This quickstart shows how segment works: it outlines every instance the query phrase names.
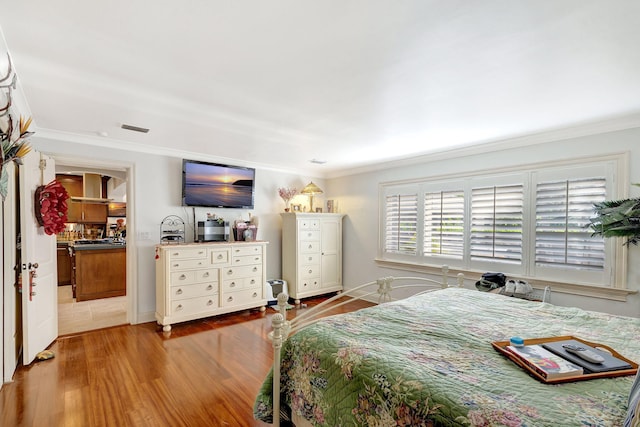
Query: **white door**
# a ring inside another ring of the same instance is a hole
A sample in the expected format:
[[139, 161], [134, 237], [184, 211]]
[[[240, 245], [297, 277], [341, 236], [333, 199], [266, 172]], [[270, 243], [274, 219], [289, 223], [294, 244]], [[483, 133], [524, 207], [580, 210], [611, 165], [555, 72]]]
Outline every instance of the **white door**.
[[53, 159], [33, 150], [22, 158], [23, 164], [19, 167], [21, 240], [23, 335], [23, 365], [29, 365], [39, 352], [47, 348], [57, 337], [58, 332], [57, 313], [57, 275], [56, 236], [45, 234], [43, 228], [35, 221], [34, 196], [36, 188], [41, 185], [45, 185], [55, 179], [55, 167]]
[[16, 166], [12, 161], [4, 165], [8, 175], [8, 193], [3, 205], [3, 253], [4, 315], [3, 320], [4, 330], [3, 334], [4, 348], [3, 364], [4, 368], [3, 378], [4, 382], [11, 382], [18, 362], [18, 351], [23, 344], [17, 340], [23, 338], [18, 333], [18, 326], [16, 320], [17, 307], [20, 302], [21, 295], [18, 291], [16, 284], [16, 272], [15, 267], [17, 262], [16, 249], [17, 225], [18, 227], [16, 188]]

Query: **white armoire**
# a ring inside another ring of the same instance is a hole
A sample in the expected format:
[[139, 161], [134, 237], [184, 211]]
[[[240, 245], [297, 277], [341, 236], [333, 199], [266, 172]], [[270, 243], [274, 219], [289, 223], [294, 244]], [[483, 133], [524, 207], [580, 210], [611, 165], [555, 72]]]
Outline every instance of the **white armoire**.
[[287, 283], [289, 296], [295, 299], [296, 305], [303, 298], [342, 290], [342, 219], [344, 215], [339, 213], [300, 213], [294, 212], [281, 214], [283, 219], [282, 230], [282, 270], [283, 278]]

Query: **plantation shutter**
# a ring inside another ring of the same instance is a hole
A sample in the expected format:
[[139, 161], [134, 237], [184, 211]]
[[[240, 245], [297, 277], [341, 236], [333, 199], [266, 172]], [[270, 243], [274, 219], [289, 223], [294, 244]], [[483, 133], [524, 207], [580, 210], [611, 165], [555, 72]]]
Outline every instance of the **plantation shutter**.
[[451, 256], [458, 259], [462, 259], [464, 246], [464, 192], [460, 190], [458, 191], [446, 191], [426, 193], [424, 203], [424, 230], [423, 251], [424, 255], [434, 254]]
[[417, 251], [417, 244], [416, 240], [418, 223], [418, 194], [395, 194], [393, 195], [387, 195], [385, 199], [385, 252], [391, 253], [411, 255], [416, 255]]
[[603, 239], [591, 237], [592, 232], [589, 228], [590, 218], [593, 214], [593, 204], [605, 200], [606, 190], [606, 178], [593, 178], [571, 179], [566, 180], [538, 183], [536, 193], [536, 218], [535, 259], [536, 265], [545, 266], [559, 266], [578, 269], [603, 270], [605, 262], [605, 247]]
[[472, 260], [491, 260], [500, 262], [517, 263], [522, 262], [523, 192], [523, 184], [518, 184], [477, 188], [472, 189], [472, 215], [471, 222], [470, 255]]

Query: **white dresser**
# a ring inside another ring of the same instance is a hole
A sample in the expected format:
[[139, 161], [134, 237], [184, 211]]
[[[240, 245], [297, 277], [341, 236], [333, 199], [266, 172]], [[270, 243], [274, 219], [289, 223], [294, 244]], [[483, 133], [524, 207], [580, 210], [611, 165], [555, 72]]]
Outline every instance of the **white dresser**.
[[283, 278], [287, 283], [290, 296], [299, 304], [301, 298], [342, 290], [342, 222], [343, 214], [321, 213], [283, 213], [282, 242], [282, 264]]
[[266, 285], [266, 242], [257, 241], [253, 242], [234, 242], [182, 244], [156, 246], [156, 319], [166, 332], [171, 330], [171, 324], [230, 312], [259, 307], [263, 312], [267, 304]]

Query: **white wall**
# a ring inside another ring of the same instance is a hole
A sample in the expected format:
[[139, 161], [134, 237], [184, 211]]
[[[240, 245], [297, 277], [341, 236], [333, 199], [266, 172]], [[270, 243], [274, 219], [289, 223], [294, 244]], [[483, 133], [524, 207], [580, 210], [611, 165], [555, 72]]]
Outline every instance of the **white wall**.
[[[324, 206], [327, 199], [336, 199], [340, 211], [346, 214], [344, 221], [344, 281], [347, 288], [386, 275], [402, 275], [398, 270], [386, 270], [377, 266], [375, 262], [378, 238], [378, 186], [380, 182], [431, 176], [486, 169], [498, 169], [503, 165], [523, 165], [546, 161], [630, 151], [630, 182], [640, 182], [640, 127], [628, 130], [613, 132], [510, 149], [508, 143], [503, 144], [502, 150], [468, 155], [462, 150], [456, 158], [421, 159], [419, 163], [326, 180], [312, 178], [326, 193], [313, 201], [315, 206]], [[36, 149], [54, 155], [99, 158], [107, 160], [126, 160], [135, 164], [135, 220], [137, 260], [138, 301], [137, 310], [141, 321], [152, 321], [155, 308], [155, 270], [154, 247], [159, 241], [160, 222], [166, 215], [178, 215], [188, 222], [192, 221], [192, 209], [180, 207], [181, 187], [181, 158], [121, 151], [72, 143], [39, 139], [35, 134], [31, 143]], [[291, 186], [301, 189], [311, 178], [263, 169], [256, 169], [255, 209], [250, 212], [259, 218], [259, 239], [269, 241], [267, 253], [267, 273], [269, 278], [279, 278], [281, 273], [281, 224], [279, 214], [285, 206], [277, 194], [277, 187]], [[561, 305], [574, 305], [584, 308], [640, 317], [640, 297], [632, 294], [625, 303], [558, 293], [552, 293], [552, 302]], [[632, 262], [640, 257], [640, 248], [632, 247], [629, 252], [628, 288], [640, 290], [640, 264]], [[241, 217], [248, 220], [248, 210], [196, 208], [196, 220], [203, 220], [208, 211], [230, 220]], [[630, 196], [638, 196], [639, 189], [632, 186]], [[293, 203], [306, 203], [306, 198], [298, 196]], [[466, 286], [473, 287], [473, 280], [467, 280]], [[188, 230], [188, 240], [192, 239], [192, 230]], [[138, 238], [149, 235], [147, 240]]]
[[[378, 184], [382, 182], [427, 177], [489, 169], [497, 170], [504, 165], [516, 166], [548, 161], [625, 152], [630, 152], [630, 183], [640, 183], [640, 127], [628, 130], [612, 132], [509, 149], [510, 144], [506, 142], [500, 145], [501, 150], [481, 153], [476, 149], [459, 150], [455, 158], [445, 158], [441, 155], [426, 156], [417, 163], [327, 180], [326, 191], [339, 201], [342, 212], [347, 214], [344, 221], [344, 282], [347, 289], [385, 275], [403, 275], [401, 271], [382, 269], [373, 261], [377, 254], [378, 236]], [[561, 305], [574, 305], [582, 308], [640, 317], [640, 295], [630, 295], [626, 303], [552, 292], [551, 299], [553, 303]], [[628, 288], [640, 291], [640, 247], [631, 247], [629, 251]], [[637, 197], [640, 193], [639, 187], [632, 187], [629, 191], [631, 197]], [[467, 280], [465, 286], [472, 287], [475, 280]]]
[[[53, 157], [101, 159], [107, 162], [127, 161], [132, 164], [135, 175], [133, 181], [135, 186], [133, 203], [135, 207], [133, 228], [135, 232], [135, 244], [128, 245], [128, 249], [136, 250], [137, 305], [135, 309], [138, 322], [150, 321], [154, 320], [155, 304], [155, 246], [160, 241], [160, 223], [167, 215], [178, 215], [189, 225], [186, 231], [186, 242], [193, 241], [193, 209], [181, 207], [181, 190], [182, 158], [123, 151], [69, 142], [48, 140], [38, 137], [37, 132], [31, 139], [31, 145], [36, 149]], [[258, 239], [268, 241], [267, 250], [267, 279], [281, 278], [281, 223], [280, 214], [284, 209], [284, 204], [278, 195], [277, 188], [286, 186], [301, 189], [311, 178], [292, 174], [263, 169], [256, 169], [255, 210], [195, 208], [196, 221], [204, 220], [208, 211], [231, 221], [240, 218], [249, 219], [248, 212], [257, 217], [259, 222]], [[306, 203], [306, 198], [297, 196], [293, 203]], [[312, 178], [321, 188], [325, 185], [323, 179]], [[132, 219], [127, 217], [127, 228], [131, 227]], [[238, 162], [237, 165], [247, 166]]]

